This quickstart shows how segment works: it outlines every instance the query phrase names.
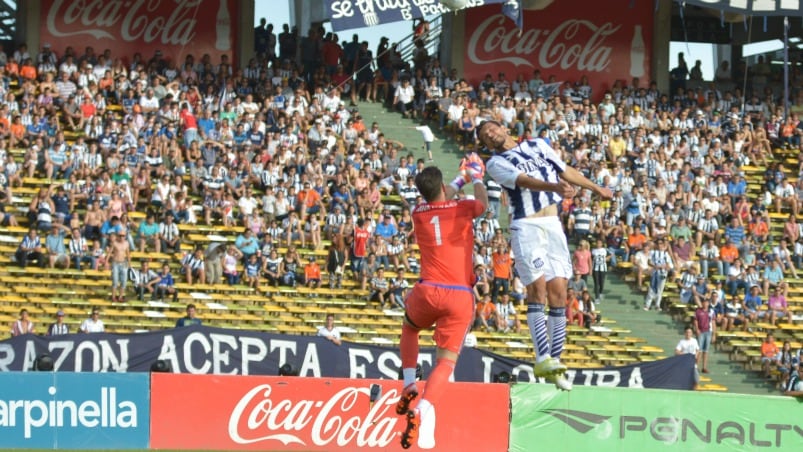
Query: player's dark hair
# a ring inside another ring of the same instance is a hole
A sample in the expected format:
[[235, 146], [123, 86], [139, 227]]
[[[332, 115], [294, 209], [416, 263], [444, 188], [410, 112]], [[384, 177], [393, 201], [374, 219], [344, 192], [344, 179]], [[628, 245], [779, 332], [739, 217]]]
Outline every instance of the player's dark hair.
[[437, 167], [432, 166], [424, 168], [415, 178], [415, 184], [421, 194], [427, 202], [431, 202], [439, 196], [441, 192], [443, 184], [443, 179], [442, 172]]

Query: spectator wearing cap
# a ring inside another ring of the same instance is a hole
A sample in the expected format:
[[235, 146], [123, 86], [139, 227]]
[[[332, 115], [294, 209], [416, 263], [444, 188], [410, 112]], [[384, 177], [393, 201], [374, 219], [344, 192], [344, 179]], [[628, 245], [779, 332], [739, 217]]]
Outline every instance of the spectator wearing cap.
[[320, 287], [321, 281], [321, 269], [314, 256], [310, 256], [308, 262], [304, 268], [304, 283], [307, 287], [312, 289], [316, 289]]
[[396, 226], [392, 221], [392, 216], [386, 212], [383, 216], [382, 221], [377, 224], [375, 229], [374, 234], [383, 237], [386, 241], [390, 241], [392, 237], [398, 234], [398, 230]]
[[64, 323], [65, 313], [61, 310], [56, 311], [56, 321], [49, 326], [47, 332], [47, 336], [57, 336], [69, 334], [69, 326]]

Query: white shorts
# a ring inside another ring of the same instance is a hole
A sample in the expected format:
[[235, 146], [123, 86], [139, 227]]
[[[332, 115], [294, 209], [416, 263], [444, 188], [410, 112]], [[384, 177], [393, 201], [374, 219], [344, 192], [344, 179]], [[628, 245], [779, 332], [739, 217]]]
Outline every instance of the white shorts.
[[573, 271], [566, 236], [558, 216], [527, 218], [516, 220], [511, 224], [511, 245], [515, 260], [515, 267], [523, 284], [527, 286], [543, 276], [549, 281], [555, 278], [561, 278], [570, 279]]

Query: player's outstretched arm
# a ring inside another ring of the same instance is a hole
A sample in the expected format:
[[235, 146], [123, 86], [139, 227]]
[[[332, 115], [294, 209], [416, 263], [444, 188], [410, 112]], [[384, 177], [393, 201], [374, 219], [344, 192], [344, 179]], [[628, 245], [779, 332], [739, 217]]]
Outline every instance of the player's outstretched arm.
[[560, 175], [563, 180], [570, 183], [590, 190], [604, 199], [611, 199], [613, 195], [610, 189], [597, 185], [575, 169], [566, 165], [565, 170]]
[[544, 181], [534, 178], [524, 173], [520, 173], [517, 177], [515, 182], [517, 186], [534, 191], [553, 192], [558, 194], [565, 198], [570, 198], [574, 196], [575, 192], [573, 185], [563, 179], [557, 184]]

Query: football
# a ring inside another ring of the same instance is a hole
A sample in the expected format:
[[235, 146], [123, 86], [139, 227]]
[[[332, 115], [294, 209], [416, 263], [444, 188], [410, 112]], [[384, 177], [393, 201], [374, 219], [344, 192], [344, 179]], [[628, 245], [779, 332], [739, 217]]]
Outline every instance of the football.
[[449, 9], [454, 11], [462, 9], [468, 6], [470, 0], [441, 0], [440, 3], [445, 7]]

